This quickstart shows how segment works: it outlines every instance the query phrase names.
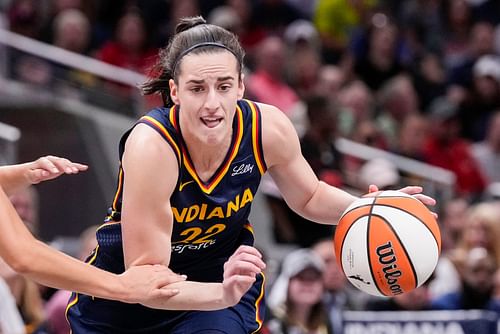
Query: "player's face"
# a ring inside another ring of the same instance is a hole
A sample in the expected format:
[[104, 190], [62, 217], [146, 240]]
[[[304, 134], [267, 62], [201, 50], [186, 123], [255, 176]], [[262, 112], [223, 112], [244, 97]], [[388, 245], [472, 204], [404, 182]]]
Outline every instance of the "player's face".
[[225, 141], [232, 131], [232, 124], [238, 99], [243, 98], [244, 86], [238, 72], [237, 61], [233, 54], [225, 50], [215, 52], [185, 55], [180, 64], [180, 72], [177, 85], [172, 79], [170, 83], [172, 101], [177, 105], [181, 105], [180, 122], [184, 135], [192, 136], [202, 143], [216, 145]]

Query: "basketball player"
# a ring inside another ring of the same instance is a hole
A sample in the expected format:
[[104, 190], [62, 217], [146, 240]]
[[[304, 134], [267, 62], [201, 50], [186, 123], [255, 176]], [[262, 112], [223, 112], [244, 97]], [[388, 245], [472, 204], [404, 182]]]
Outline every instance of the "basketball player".
[[157, 298], [165, 299], [177, 293], [176, 290], [162, 288], [170, 283], [184, 280], [183, 276], [173, 274], [165, 266], [142, 266], [134, 267], [120, 275], [115, 275], [88, 265], [58, 251], [35, 239], [24, 224], [14, 209], [7, 196], [24, 189], [31, 185], [55, 178], [63, 174], [75, 174], [86, 170], [87, 166], [54, 156], [48, 156], [29, 163], [0, 167], [0, 257], [6, 261], [14, 270], [42, 284], [56, 288], [77, 291], [99, 297], [119, 300], [129, 303], [145, 303]]
[[[153, 264], [168, 265], [173, 271], [187, 275], [187, 281], [172, 283], [169, 287], [179, 289], [179, 294], [164, 300], [158, 299], [147, 305], [165, 310], [157, 310], [75, 294], [69, 304], [68, 317], [73, 333], [226, 333], [235, 334], [256, 332], [262, 323], [264, 277], [261, 272], [265, 266], [258, 251], [252, 247], [254, 238], [248, 215], [262, 175], [268, 170], [288, 203], [296, 212], [311, 220], [334, 225], [343, 211], [356, 197], [319, 181], [301, 154], [298, 138], [291, 123], [282, 112], [275, 107], [243, 100], [244, 88], [242, 71], [244, 52], [233, 34], [217, 26], [206, 24], [201, 17], [183, 19], [176, 28], [176, 33], [160, 55], [158, 75], [143, 86], [145, 94], [161, 93], [167, 106], [152, 110], [124, 135], [120, 144], [121, 163], [117, 190], [105, 224], [96, 232], [99, 245], [92, 264], [118, 274], [136, 265]], [[421, 193], [421, 187], [411, 187], [404, 190], [410, 194]], [[433, 204], [433, 200], [423, 195], [417, 195], [423, 202]]]

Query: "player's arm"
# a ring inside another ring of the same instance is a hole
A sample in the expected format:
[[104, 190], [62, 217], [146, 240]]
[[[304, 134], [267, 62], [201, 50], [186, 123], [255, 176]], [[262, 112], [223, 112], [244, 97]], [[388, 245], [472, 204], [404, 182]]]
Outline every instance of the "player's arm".
[[269, 105], [260, 104], [262, 119], [262, 135], [264, 156], [269, 172], [279, 189], [288, 205], [299, 214], [308, 219], [316, 222], [328, 224], [336, 224], [345, 208], [357, 198], [348, 193], [318, 180], [310, 166], [302, 155], [299, 140], [295, 130], [287, 117], [278, 109]]
[[23, 189], [33, 184], [37, 184], [43, 181], [54, 179], [64, 174], [75, 174], [87, 170], [88, 166], [78, 163], [73, 162], [67, 159], [48, 155], [31, 162], [13, 165], [1, 166], [0, 169], [0, 184], [3, 188], [4, 192], [9, 196], [14, 193]]
[[[146, 125], [139, 124], [134, 129], [127, 140], [122, 161], [124, 173], [124, 184], [122, 201], [122, 228], [125, 264], [127, 268], [147, 264], [158, 264], [169, 265], [171, 252], [171, 238], [173, 227], [173, 216], [170, 199], [177, 183], [178, 173], [178, 163], [173, 149], [152, 129]], [[204, 283], [189, 281], [178, 282], [168, 286], [180, 290], [176, 296], [168, 299], [159, 299], [152, 303], [144, 304], [150, 307], [177, 310], [211, 310], [224, 308], [236, 304], [255, 280], [255, 275], [261, 271], [264, 265], [257, 250], [252, 247], [241, 247], [226, 264], [224, 283]]]
[[6, 194], [0, 185], [0, 256], [17, 272], [28, 277], [41, 284], [60, 289], [70, 290], [103, 298], [119, 300], [131, 303], [146, 303], [150, 300], [155, 300], [160, 297], [167, 298], [177, 292], [175, 290], [163, 288], [170, 283], [184, 279], [170, 272], [165, 266], [145, 266], [135, 268], [119, 276], [96, 268], [62, 253], [50, 247], [33, 237], [20, 218], [10, 202]]
[[[272, 106], [261, 104], [262, 116], [263, 146], [264, 154], [268, 170], [278, 187], [288, 205], [299, 214], [310, 220], [327, 224], [336, 224], [342, 213], [357, 197], [337, 188], [318, 180], [311, 168], [301, 153], [300, 142], [293, 126], [287, 117], [278, 109]], [[435, 205], [435, 200], [421, 193], [423, 189], [418, 186], [408, 186], [399, 190], [416, 198], [427, 205]], [[374, 186], [370, 186], [369, 193], [375, 193], [379, 190]]]

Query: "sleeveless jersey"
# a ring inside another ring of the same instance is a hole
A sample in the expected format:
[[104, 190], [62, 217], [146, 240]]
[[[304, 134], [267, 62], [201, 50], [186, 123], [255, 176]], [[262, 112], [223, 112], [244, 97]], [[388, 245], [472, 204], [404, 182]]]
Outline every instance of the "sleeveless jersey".
[[[176, 188], [171, 197], [171, 205], [174, 219], [173, 226], [170, 268], [175, 272], [186, 274], [191, 280], [211, 282], [222, 281], [223, 265], [229, 256], [242, 244], [253, 245], [253, 231], [248, 221], [251, 205], [266, 167], [262, 153], [260, 111], [255, 103], [247, 100], [239, 100], [233, 123], [233, 133], [230, 147], [222, 163], [211, 178], [205, 183], [197, 175], [182, 136], [182, 132], [179, 126], [179, 112], [183, 112], [178, 107], [154, 109], [136, 122], [150, 126], [160, 134], [175, 152], [179, 165], [179, 175]], [[121, 229], [114, 225], [120, 218], [123, 177], [124, 171], [120, 168], [117, 191], [109, 214], [104, 225], [98, 230], [97, 235], [100, 251], [121, 255]], [[120, 158], [123, 154], [124, 146], [130, 131], [125, 134], [120, 143]], [[123, 257], [115, 259], [123, 264]]]
[[[179, 108], [156, 108], [136, 122], [150, 126], [161, 135], [174, 151], [178, 161], [179, 173], [176, 188], [170, 200], [173, 213], [173, 224], [170, 267], [174, 272], [187, 275], [189, 280], [204, 282], [221, 282], [223, 278], [223, 264], [241, 244], [252, 245], [254, 241], [253, 231], [248, 219], [252, 202], [266, 167], [262, 152], [260, 111], [255, 103], [245, 100], [239, 100], [234, 119], [231, 145], [221, 165], [207, 182], [203, 182], [197, 175], [183, 139], [179, 123]], [[74, 334], [85, 333], [191, 333], [204, 326], [205, 322], [222, 324], [230, 332], [240, 331], [242, 326], [253, 333], [261, 327], [264, 315], [264, 277], [261, 273], [252, 287], [234, 308], [208, 312], [159, 310], [147, 308], [139, 304], [129, 304], [73, 293], [66, 310], [66, 314]], [[114, 273], [124, 273], [124, 264], [121, 229], [121, 208], [124, 170], [120, 166], [117, 190], [105, 221], [97, 230], [98, 245], [87, 261], [93, 265]], [[120, 159], [122, 156], [126, 140], [132, 128], [120, 140]], [[234, 331], [230, 325], [236, 319]]]

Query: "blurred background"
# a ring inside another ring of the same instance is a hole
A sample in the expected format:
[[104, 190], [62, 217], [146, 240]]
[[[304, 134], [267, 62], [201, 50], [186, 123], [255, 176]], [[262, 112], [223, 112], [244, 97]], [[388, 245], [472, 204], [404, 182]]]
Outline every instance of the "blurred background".
[[[136, 87], [145, 80], [157, 58], [159, 48], [166, 45], [180, 17], [202, 15], [207, 21], [235, 32], [246, 51], [246, 98], [278, 106], [292, 121], [300, 137], [303, 154], [321, 180], [359, 195], [366, 192], [369, 184], [376, 184], [382, 189], [397, 189], [405, 185], [424, 185], [426, 193], [436, 198], [443, 241], [443, 256], [427, 291], [421, 309], [451, 309], [450, 304], [430, 303], [455, 292], [456, 309], [497, 309], [493, 301], [500, 298], [500, 274], [494, 275], [500, 263], [500, 121], [500, 0], [107, 0], [0, 0], [0, 164], [29, 161], [46, 154], [58, 155], [89, 164], [89, 172], [44, 183], [12, 198], [17, 210], [39, 238], [72, 255], [81, 257], [81, 235], [102, 221], [114, 193], [118, 161], [118, 141], [122, 133], [151, 108], [161, 104], [159, 97], [142, 97]], [[323, 241], [332, 239], [333, 229], [307, 222], [288, 208], [270, 178], [264, 178], [251, 216], [259, 248], [265, 253], [269, 264], [269, 287], [280, 274], [284, 256], [297, 248], [320, 249]], [[359, 296], [342, 282], [341, 287], [321, 287], [334, 296], [341, 290], [344, 302], [328, 308], [330, 332], [343, 332], [339, 310], [415, 309], [417, 296], [390, 305], [378, 304], [366, 296]], [[485, 259], [491, 259], [484, 291], [479, 291], [466, 273]], [[290, 319], [271, 309], [272, 324], [263, 328], [275, 334], [290, 324]], [[299, 333], [318, 333], [318, 321], [299, 326], [291, 321]], [[320, 272], [326, 275], [333, 251], [327, 249]], [[480, 323], [490, 323], [479, 316]]]

